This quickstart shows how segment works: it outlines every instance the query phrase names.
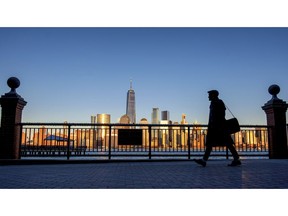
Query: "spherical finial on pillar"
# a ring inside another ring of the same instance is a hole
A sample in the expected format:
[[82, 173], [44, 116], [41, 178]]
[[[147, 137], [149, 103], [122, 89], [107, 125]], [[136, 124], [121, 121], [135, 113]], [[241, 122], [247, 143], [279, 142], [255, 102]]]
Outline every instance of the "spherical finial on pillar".
[[14, 77], [10, 77], [7, 81], [7, 85], [11, 88], [10, 94], [12, 93], [16, 93], [16, 87], [17, 89], [20, 85], [20, 80], [18, 78]]
[[273, 99], [278, 99], [277, 94], [279, 94], [280, 90], [280, 87], [278, 85], [274, 84], [275, 85], [271, 85], [268, 89], [268, 92], [271, 94]]

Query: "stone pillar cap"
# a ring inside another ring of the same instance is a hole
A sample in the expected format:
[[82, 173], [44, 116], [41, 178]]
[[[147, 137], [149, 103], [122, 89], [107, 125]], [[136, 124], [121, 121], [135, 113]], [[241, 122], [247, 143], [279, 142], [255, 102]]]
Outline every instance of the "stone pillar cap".
[[24, 106], [28, 103], [18, 94], [17, 94], [16, 90], [20, 85], [20, 80], [18, 78], [14, 77], [10, 77], [7, 81], [7, 85], [11, 88], [10, 92], [7, 93], [1, 96], [0, 101], [1, 105], [2, 103], [5, 99], [12, 100], [16, 100], [21, 104]]
[[3, 96], [8, 97], [10, 97], [21, 98], [21, 96], [17, 94], [16, 90], [20, 85], [20, 80], [16, 77], [10, 77], [7, 81], [7, 85], [11, 88], [10, 92], [7, 93]]
[[282, 100], [277, 97], [277, 93], [278, 95], [280, 91], [280, 87], [276, 84], [271, 85], [268, 89], [268, 91], [272, 96], [272, 98], [262, 107], [263, 109], [268, 108], [272, 106], [279, 107], [287, 108], [287, 106], [288, 106], [286, 102]]
[[275, 100], [281, 100], [277, 97], [277, 93], [278, 95], [280, 91], [280, 87], [278, 85], [274, 84], [272, 85], [268, 88], [268, 92], [272, 95], [272, 99]]

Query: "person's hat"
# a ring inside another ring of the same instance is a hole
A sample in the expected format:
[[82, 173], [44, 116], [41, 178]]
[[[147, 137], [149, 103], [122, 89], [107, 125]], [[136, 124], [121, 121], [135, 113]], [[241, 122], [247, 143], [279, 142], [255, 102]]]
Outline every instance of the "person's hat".
[[219, 95], [219, 92], [216, 90], [212, 90], [208, 91], [208, 95], [209, 94], [217, 96]]

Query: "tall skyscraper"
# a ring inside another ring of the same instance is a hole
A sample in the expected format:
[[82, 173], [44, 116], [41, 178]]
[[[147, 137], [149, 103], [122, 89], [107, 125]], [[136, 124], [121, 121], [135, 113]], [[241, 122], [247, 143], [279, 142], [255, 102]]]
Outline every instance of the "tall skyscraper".
[[91, 124], [96, 124], [97, 122], [97, 116], [91, 116]]
[[181, 124], [188, 124], [188, 122], [186, 120], [186, 114], [182, 114], [182, 117]]
[[152, 111], [152, 119], [151, 123], [154, 124], [159, 124], [160, 123], [159, 114], [159, 108], [153, 108]]
[[110, 124], [110, 120], [111, 118], [110, 114], [97, 114], [97, 123], [104, 124]]
[[133, 89], [132, 88], [132, 80], [130, 80], [130, 88], [127, 93], [127, 100], [126, 111], [126, 115], [128, 115], [130, 119], [130, 122], [133, 124], [137, 123], [136, 122], [136, 116], [135, 99], [135, 93]]
[[[97, 127], [97, 145], [101, 145], [106, 142], [106, 143], [109, 142], [109, 137], [108, 126], [99, 126], [101, 127]], [[110, 114], [97, 114], [97, 123], [102, 124], [110, 124], [110, 120], [111, 118]]]
[[169, 121], [170, 120], [170, 116], [169, 111], [162, 111], [161, 114], [161, 120], [164, 120]]

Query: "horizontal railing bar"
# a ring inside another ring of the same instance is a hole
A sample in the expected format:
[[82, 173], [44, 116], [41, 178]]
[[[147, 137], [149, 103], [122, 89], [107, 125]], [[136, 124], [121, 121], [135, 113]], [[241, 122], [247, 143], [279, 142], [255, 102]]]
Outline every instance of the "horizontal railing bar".
[[[124, 126], [131, 127], [135, 126], [148, 127], [150, 126], [155, 127], [208, 127], [208, 125], [206, 124], [132, 124], [112, 123], [67, 123], [39, 123], [25, 122], [23, 123], [19, 123], [16, 125], [29, 126]], [[268, 128], [272, 126], [262, 125], [240, 125], [240, 127], [247, 128]]]

